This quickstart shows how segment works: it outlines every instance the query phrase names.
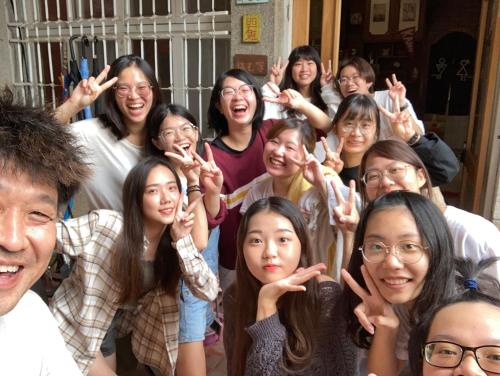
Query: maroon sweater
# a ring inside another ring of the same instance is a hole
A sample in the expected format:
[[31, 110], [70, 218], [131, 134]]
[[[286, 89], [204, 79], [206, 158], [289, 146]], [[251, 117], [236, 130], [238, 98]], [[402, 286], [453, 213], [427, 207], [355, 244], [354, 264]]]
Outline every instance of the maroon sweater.
[[220, 225], [219, 250], [219, 264], [228, 269], [234, 269], [236, 258], [236, 236], [241, 216], [239, 212], [242, 203], [250, 187], [252, 180], [266, 172], [262, 157], [265, 143], [268, 140], [266, 136], [269, 129], [273, 124], [273, 120], [264, 120], [257, 131], [253, 132], [251, 140], [248, 147], [242, 151], [237, 151], [232, 149], [228, 146], [218, 137], [212, 141], [211, 146], [215, 163], [221, 170], [223, 174], [224, 180], [222, 192], [227, 209], [224, 213], [225, 217]]

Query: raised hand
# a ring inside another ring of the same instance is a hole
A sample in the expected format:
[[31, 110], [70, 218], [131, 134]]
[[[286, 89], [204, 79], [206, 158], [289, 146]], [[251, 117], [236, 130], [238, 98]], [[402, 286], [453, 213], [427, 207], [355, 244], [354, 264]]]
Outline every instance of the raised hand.
[[362, 301], [354, 310], [354, 312], [363, 328], [372, 335], [375, 333], [375, 327], [382, 326], [395, 329], [399, 326], [399, 319], [395, 314], [391, 304], [386, 301], [380, 293], [369, 273], [363, 264], [361, 270], [364, 280], [369, 291], [368, 292], [359, 285], [345, 269], [342, 269], [341, 273], [345, 282]]
[[199, 178], [201, 183], [205, 189], [205, 192], [210, 193], [216, 194], [216, 195], [220, 194], [222, 187], [224, 181], [222, 172], [216, 164], [214, 160], [213, 154], [209, 143], [204, 142], [204, 146], [206, 155], [206, 161], [200, 156], [195, 152], [193, 152], [193, 156], [201, 167], [200, 177]]
[[321, 165], [314, 155], [308, 152], [306, 147], [302, 144], [304, 155], [304, 160], [302, 161], [296, 159], [290, 156], [290, 160], [297, 165], [302, 168], [304, 178], [311, 184], [319, 188], [323, 189], [325, 181]]
[[338, 145], [335, 152], [331, 151], [327, 142], [325, 138], [321, 136], [321, 142], [325, 152], [325, 159], [323, 165], [329, 167], [335, 171], [335, 172], [339, 173], [343, 170], [344, 163], [340, 156], [345, 140], [342, 136]]
[[118, 77], [114, 77], [111, 79], [103, 83], [110, 69], [110, 65], [106, 65], [106, 66], [100, 73], [97, 77], [91, 77], [87, 79], [84, 79], [78, 83], [77, 87], [73, 91], [70, 98], [67, 100], [73, 102], [74, 106], [82, 109], [87, 106], [93, 103], [99, 96], [103, 92], [109, 88], [117, 82]]
[[201, 197], [198, 198], [189, 204], [189, 205], [184, 212], [182, 208], [184, 200], [184, 194], [181, 194], [177, 203], [176, 210], [176, 214], [173, 222], [170, 229], [170, 233], [172, 241], [176, 242], [177, 240], [181, 239], [190, 234], [194, 223], [194, 216], [193, 211], [198, 204], [201, 199]]
[[354, 233], [359, 222], [359, 214], [356, 205], [356, 193], [354, 180], [349, 181], [349, 194], [347, 202], [335, 183], [332, 179], [331, 184], [334, 191], [336, 199], [338, 205], [333, 209], [333, 213], [337, 227], [338, 227], [344, 235], [348, 232]]
[[281, 57], [279, 57], [277, 62], [271, 66], [269, 78], [270, 81], [276, 85], [279, 85], [282, 81], [285, 70], [288, 64], [288, 61], [285, 63], [282, 62]]
[[331, 68], [332, 64], [330, 59], [328, 62], [328, 69], [326, 70], [323, 63], [321, 63], [321, 72], [320, 83], [321, 87], [322, 87], [326, 85], [331, 85], [333, 77], [333, 76]]
[[[165, 152], [164, 155], [173, 160], [179, 165], [181, 170], [188, 181], [188, 185], [198, 184], [200, 175], [200, 165], [197, 160], [194, 159], [192, 155], [178, 145], [174, 144], [173, 147], [181, 154], [170, 152]], [[167, 142], [163, 141], [164, 145]], [[162, 136], [160, 134], [160, 139]]]
[[278, 97], [268, 97], [264, 96], [263, 100], [271, 103], [275, 103], [283, 105], [290, 108], [297, 109], [306, 102], [304, 98], [298, 91], [291, 89], [287, 89], [281, 92], [278, 86], [268, 82], [268, 86], [271, 90]]
[[394, 134], [399, 137], [406, 142], [411, 139], [416, 132], [413, 119], [409, 113], [405, 111], [403, 112], [400, 111], [400, 106], [399, 97], [395, 96], [393, 99], [393, 106], [394, 112], [391, 112], [379, 105], [379, 109], [389, 121]]
[[[389, 94], [390, 98], [394, 101], [397, 96], [398, 99], [400, 104], [404, 104], [406, 99], [406, 89], [402, 82], [397, 80], [396, 75], [392, 73], [391, 77], [392, 81], [388, 78], [387, 77], [385, 81], [389, 90]], [[399, 110], [399, 105], [398, 108]]]

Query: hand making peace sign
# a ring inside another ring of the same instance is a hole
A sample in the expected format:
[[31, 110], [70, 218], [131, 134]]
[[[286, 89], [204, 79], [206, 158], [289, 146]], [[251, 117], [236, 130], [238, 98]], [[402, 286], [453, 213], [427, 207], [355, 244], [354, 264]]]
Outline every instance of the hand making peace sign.
[[328, 144], [326, 139], [323, 137], [321, 137], [321, 141], [323, 148], [325, 152], [325, 159], [322, 164], [334, 170], [337, 174], [341, 172], [343, 168], [344, 163], [340, 156], [345, 140], [342, 136], [338, 145], [335, 152], [331, 151]]
[[348, 201], [345, 200], [336, 183], [332, 180], [330, 184], [333, 188], [338, 206], [335, 207], [333, 212], [337, 226], [344, 235], [348, 232], [354, 233], [360, 220], [358, 211], [356, 207], [356, 200], [355, 181], [351, 180], [349, 183], [349, 192]]
[[198, 198], [189, 204], [189, 205], [184, 212], [182, 208], [184, 200], [184, 195], [182, 192], [178, 200], [176, 208], [176, 214], [173, 222], [170, 229], [171, 240], [175, 242], [189, 235], [191, 232], [194, 222], [194, 216], [193, 211], [198, 204], [201, 199], [201, 197]]
[[279, 57], [277, 62], [271, 66], [269, 78], [270, 82], [274, 83], [275, 85], [279, 85], [281, 82], [283, 78], [284, 73], [288, 64], [288, 60], [286, 63], [282, 63], [282, 61], [281, 57]]
[[296, 159], [292, 157], [289, 158], [293, 163], [302, 168], [304, 177], [308, 182], [317, 187], [323, 189], [325, 182], [323, 171], [321, 165], [314, 155], [308, 152], [306, 147], [302, 144], [304, 155], [304, 160], [302, 161]]
[[280, 104], [290, 108], [297, 109], [300, 105], [304, 103], [305, 101], [304, 97], [298, 91], [291, 89], [286, 89], [281, 92], [279, 88], [276, 84], [269, 82], [267, 85], [273, 93], [277, 95], [277, 97], [270, 97], [264, 96], [263, 100], [267, 102]]
[[322, 61], [321, 66], [321, 70], [320, 83], [321, 87], [322, 87], [326, 85], [331, 85], [333, 79], [332, 68], [331, 70], [332, 64], [330, 59], [328, 62], [328, 70], [326, 70]]
[[393, 99], [393, 106], [394, 112], [391, 112], [379, 105], [379, 109], [390, 122], [393, 131], [395, 135], [396, 135], [406, 142], [407, 142], [415, 135], [416, 131], [413, 118], [412, 118], [411, 114], [405, 111], [403, 112], [400, 111], [400, 106], [399, 97], [395, 96]]
[[347, 270], [342, 269], [341, 273], [345, 282], [362, 301], [354, 310], [354, 312], [363, 328], [372, 335], [375, 333], [375, 327], [382, 326], [396, 329], [399, 325], [399, 320], [394, 311], [391, 304], [386, 301], [380, 293], [368, 271], [363, 264], [361, 270], [362, 275], [368, 289], [368, 292], [357, 283], [352, 277]]
[[68, 100], [73, 102], [74, 105], [81, 109], [92, 104], [99, 96], [102, 93], [116, 83], [119, 77], [114, 77], [106, 82], [102, 83], [105, 79], [110, 69], [110, 65], [106, 65], [106, 66], [100, 73], [97, 77], [90, 77], [90, 78], [81, 80], [73, 91], [70, 98]]
[[194, 157], [201, 166], [200, 179], [201, 184], [204, 186], [206, 192], [209, 192], [215, 194], [220, 194], [222, 187], [224, 181], [222, 172], [219, 167], [215, 163], [212, 151], [209, 143], [205, 142], [204, 145], [206, 156], [206, 161], [200, 156], [196, 153], [192, 153]]

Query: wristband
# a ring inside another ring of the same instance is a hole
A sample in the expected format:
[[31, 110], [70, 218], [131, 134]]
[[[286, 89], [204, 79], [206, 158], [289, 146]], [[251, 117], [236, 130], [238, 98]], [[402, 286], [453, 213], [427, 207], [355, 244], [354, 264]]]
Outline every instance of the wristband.
[[409, 106], [409, 105], [410, 104], [406, 103], [401, 106], [400, 107], [400, 112], [402, 112], [406, 110]]
[[420, 134], [419, 136], [418, 132], [415, 132], [414, 134], [407, 142], [408, 145], [411, 146], [415, 145], [420, 139]]
[[193, 186], [188, 186], [186, 192], [188, 194], [192, 193], [193, 192], [201, 192], [201, 189], [199, 185], [191, 185]]

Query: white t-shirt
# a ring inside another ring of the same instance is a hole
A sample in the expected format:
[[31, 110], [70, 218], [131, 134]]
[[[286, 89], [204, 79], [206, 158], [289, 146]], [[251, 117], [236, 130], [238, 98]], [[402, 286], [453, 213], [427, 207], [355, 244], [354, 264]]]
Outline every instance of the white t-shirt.
[[89, 210], [100, 209], [106, 209], [122, 211], [122, 187], [126, 177], [131, 169], [144, 157], [144, 148], [133, 144], [124, 138], [118, 140], [109, 128], [105, 128], [100, 120], [95, 118], [77, 122], [70, 125], [71, 130], [76, 136], [87, 153], [87, 162], [92, 164], [93, 175], [82, 184], [82, 191], [88, 200], [89, 204]]
[[[447, 221], [452, 238], [456, 257], [471, 258], [476, 263], [487, 258], [500, 256], [500, 232], [495, 225], [484, 218], [478, 215], [470, 213], [452, 206], [447, 206], [444, 215]], [[485, 271], [500, 281], [500, 262], [496, 262]]]
[[38, 295], [29, 289], [15, 307], [8, 313], [0, 317], [0, 374], [4, 375], [41, 376], [62, 376], [81, 375], [81, 373], [67, 348], [56, 323], [48, 308]]

